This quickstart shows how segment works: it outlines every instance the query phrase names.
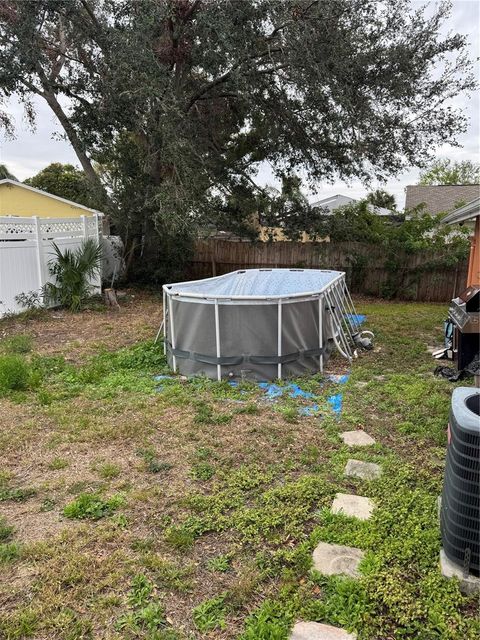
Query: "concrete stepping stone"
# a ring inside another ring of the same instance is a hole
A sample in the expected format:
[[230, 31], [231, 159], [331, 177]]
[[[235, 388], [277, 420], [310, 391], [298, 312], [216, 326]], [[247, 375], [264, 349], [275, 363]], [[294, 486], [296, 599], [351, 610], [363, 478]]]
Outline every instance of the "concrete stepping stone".
[[373, 438], [363, 430], [355, 430], [353, 431], [347, 431], [340, 434], [341, 438], [345, 444], [352, 447], [357, 446], [371, 446], [377, 441]]
[[361, 461], [353, 459], [348, 459], [344, 472], [346, 476], [355, 477], [368, 480], [372, 480], [379, 477], [382, 471], [380, 466], [378, 464]]
[[355, 517], [361, 520], [368, 520], [373, 512], [374, 504], [369, 498], [351, 494], [337, 493], [331, 507], [332, 514], [343, 514], [347, 516]]
[[356, 634], [347, 632], [340, 628], [314, 622], [299, 622], [294, 625], [289, 640], [356, 640]]
[[313, 567], [323, 575], [346, 575], [352, 577], [359, 577], [358, 566], [364, 555], [363, 551], [356, 548], [339, 545], [320, 542], [313, 552]]

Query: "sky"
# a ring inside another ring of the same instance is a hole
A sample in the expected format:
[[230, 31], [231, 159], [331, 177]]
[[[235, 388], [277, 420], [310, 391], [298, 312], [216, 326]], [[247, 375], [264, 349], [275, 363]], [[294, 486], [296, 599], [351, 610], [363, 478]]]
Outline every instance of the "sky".
[[[23, 116], [23, 109], [16, 99], [11, 99], [8, 104], [8, 110], [13, 116], [15, 127], [15, 140], [5, 139], [0, 132], [0, 163], [6, 164], [10, 172], [21, 180], [30, 177], [52, 162], [79, 164], [75, 154], [68, 142], [61, 138], [61, 128], [52, 112], [42, 99], [38, 98], [34, 102], [37, 113], [37, 124], [34, 132], [29, 128]], [[461, 146], [442, 145], [435, 152], [437, 157], [461, 161], [466, 160], [480, 161], [480, 100], [478, 92], [467, 100], [464, 96], [455, 99], [451, 104], [463, 108], [469, 120], [468, 131], [457, 139]], [[380, 187], [395, 195], [398, 207], [403, 208], [405, 200], [405, 186], [418, 183], [419, 170], [414, 168], [382, 184], [374, 182], [367, 186], [358, 181], [347, 183], [338, 181], [331, 184], [319, 184], [316, 194], [305, 191], [311, 201], [339, 194], [347, 195], [353, 198], [362, 198], [372, 189]], [[476, 0], [454, 0], [451, 16], [445, 29], [461, 33], [467, 36], [472, 58], [478, 58], [480, 54], [480, 3]], [[264, 165], [260, 170], [257, 180], [259, 184], [276, 186], [276, 182], [271, 173], [268, 166]], [[479, 66], [476, 62], [476, 74], [479, 79]], [[414, 5], [424, 4], [415, 0]]]

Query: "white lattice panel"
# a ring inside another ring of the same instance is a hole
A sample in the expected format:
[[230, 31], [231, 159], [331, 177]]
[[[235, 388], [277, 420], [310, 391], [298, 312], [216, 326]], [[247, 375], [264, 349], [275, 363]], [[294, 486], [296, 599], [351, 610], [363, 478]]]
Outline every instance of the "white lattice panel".
[[83, 236], [84, 232], [83, 223], [81, 219], [73, 219], [71, 220], [48, 220], [40, 222], [40, 231], [43, 237], [60, 237], [79, 236]]
[[33, 221], [29, 219], [22, 219], [21, 221], [8, 217], [0, 217], [0, 239], [31, 239], [35, 234], [35, 226]]

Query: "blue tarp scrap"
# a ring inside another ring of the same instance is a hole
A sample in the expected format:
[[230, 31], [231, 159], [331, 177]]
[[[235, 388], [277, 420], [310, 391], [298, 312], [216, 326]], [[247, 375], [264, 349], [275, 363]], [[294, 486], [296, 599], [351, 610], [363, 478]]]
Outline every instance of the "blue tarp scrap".
[[337, 384], [344, 384], [349, 380], [350, 374], [334, 375], [333, 374], [328, 376], [328, 380]]
[[297, 399], [297, 398], [310, 399], [314, 398], [315, 394], [304, 390], [295, 383], [290, 383], [284, 386], [281, 386], [274, 383], [260, 382], [257, 386], [264, 391], [267, 398], [272, 400], [281, 396], [287, 393], [289, 397]]
[[339, 394], [334, 394], [328, 397], [327, 400], [331, 407], [333, 411], [336, 415], [340, 415], [340, 414], [342, 410], [343, 398], [343, 394], [341, 393], [337, 393]]
[[284, 391], [284, 387], [282, 387], [273, 383], [265, 382], [259, 382], [258, 385], [259, 388], [265, 391], [265, 396], [266, 394], [267, 399], [272, 400], [282, 396]]
[[313, 416], [318, 414], [320, 410], [320, 409], [319, 405], [314, 403], [314, 404], [307, 406], [303, 406], [298, 408], [298, 415], [303, 416]]
[[[303, 390], [297, 383], [289, 383], [283, 386], [268, 382], [258, 382], [258, 387], [264, 391], [267, 400], [274, 402], [285, 394], [294, 399], [312, 400], [317, 397], [314, 393]], [[343, 393], [341, 392], [327, 396], [327, 401], [336, 415], [339, 416], [342, 410], [343, 397]], [[316, 403], [298, 407], [298, 415], [303, 416], [314, 416], [319, 414], [321, 407]], [[350, 373], [338, 375], [328, 375], [327, 380], [336, 384], [344, 384], [349, 380]], [[156, 375], [153, 380], [160, 382], [160, 381], [175, 380], [177, 377], [170, 375]], [[233, 380], [229, 380], [228, 383], [232, 388], [238, 388], [240, 382]], [[157, 393], [163, 390], [164, 386], [162, 385], [156, 388]], [[240, 391], [242, 394], [246, 393], [245, 389]], [[236, 400], [240, 403], [244, 401]]]
[[346, 316], [345, 317], [351, 321], [359, 325], [363, 324], [366, 320], [366, 315], [362, 314], [353, 314], [348, 313], [344, 315]]
[[[298, 384], [292, 383], [281, 386], [274, 383], [264, 382], [259, 382], [258, 387], [264, 391], [267, 399], [274, 402], [278, 398], [286, 394], [290, 397], [295, 399], [299, 398], [309, 400], [315, 398], [315, 394], [304, 390]], [[343, 393], [340, 392], [327, 397], [327, 401], [336, 415], [339, 416], [342, 410], [343, 398]], [[311, 416], [319, 414], [320, 408], [318, 404], [315, 403], [298, 407], [298, 414], [302, 416]], [[328, 376], [327, 380], [336, 384], [344, 384], [349, 380], [350, 374], [345, 374]]]
[[312, 393], [307, 391], [302, 390], [298, 385], [292, 383], [292, 384], [287, 385], [287, 390], [288, 388], [290, 392], [289, 395], [291, 398], [298, 398], [311, 399], [315, 397], [315, 394]]
[[[154, 381], [159, 382], [167, 380], [174, 380], [178, 378], [176, 376], [168, 375], [157, 375], [153, 377]], [[155, 390], [156, 392], [160, 392], [164, 390], [164, 385], [159, 385]]]

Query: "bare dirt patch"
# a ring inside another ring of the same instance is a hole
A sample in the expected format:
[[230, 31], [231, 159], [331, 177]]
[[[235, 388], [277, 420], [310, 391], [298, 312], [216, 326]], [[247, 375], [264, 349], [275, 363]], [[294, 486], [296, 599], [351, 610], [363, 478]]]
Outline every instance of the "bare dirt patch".
[[96, 354], [99, 348], [113, 351], [141, 340], [154, 338], [162, 320], [162, 306], [160, 297], [141, 291], [127, 290], [125, 297], [120, 298], [120, 310], [111, 310], [101, 306], [76, 313], [55, 309], [47, 311], [38, 318], [11, 318], [3, 321], [0, 325], [0, 338], [26, 332], [34, 337], [34, 350], [43, 355], [63, 355], [71, 362], [80, 362], [87, 356]]

